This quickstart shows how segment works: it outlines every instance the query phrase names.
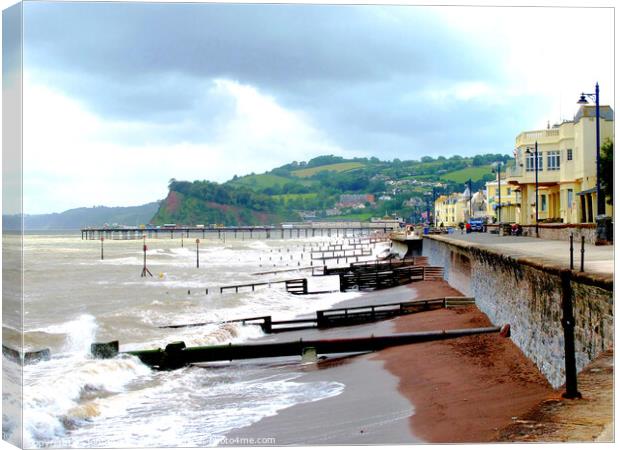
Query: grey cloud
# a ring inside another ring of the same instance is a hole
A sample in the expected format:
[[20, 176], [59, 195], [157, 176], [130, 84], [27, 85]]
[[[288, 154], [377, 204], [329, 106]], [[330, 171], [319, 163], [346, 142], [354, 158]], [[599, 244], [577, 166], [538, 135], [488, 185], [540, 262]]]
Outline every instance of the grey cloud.
[[[502, 75], [494, 55], [485, 54], [447, 27], [430, 9], [419, 7], [368, 6], [103, 3], [37, 3], [25, 5], [25, 63], [49, 83], [70, 95], [83, 99], [90, 108], [104, 115], [122, 119], [141, 119], [161, 123], [186, 120], [185, 124], [166, 130], [165, 140], [184, 135], [185, 140], [201, 140], [208, 136], [227, 115], [232, 107], [226, 100], [208, 95], [208, 87], [214, 78], [226, 78], [253, 85], [275, 97], [284, 106], [306, 112], [316, 126], [342, 145], [353, 145], [361, 151], [377, 151], [381, 148], [397, 151], [409, 150], [421, 136], [443, 124], [432, 120], [431, 105], [421, 105], [415, 101], [431, 80], [447, 83], [482, 79], [497, 80]], [[492, 110], [481, 112], [491, 118]]]

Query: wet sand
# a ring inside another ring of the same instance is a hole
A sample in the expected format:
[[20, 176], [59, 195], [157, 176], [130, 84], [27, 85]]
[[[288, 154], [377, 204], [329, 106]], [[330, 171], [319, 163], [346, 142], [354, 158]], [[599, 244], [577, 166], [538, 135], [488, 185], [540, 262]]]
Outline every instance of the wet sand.
[[409, 420], [413, 412], [411, 403], [398, 392], [399, 379], [385, 369], [382, 361], [376, 360], [369, 355], [309, 365], [304, 376], [298, 379], [299, 383], [328, 380], [345, 384], [344, 390], [340, 395], [315, 402], [299, 404], [280, 411], [277, 415], [264, 418], [251, 426], [231, 431], [225, 435], [232, 446], [247, 445], [249, 439], [274, 438], [274, 445], [298, 445], [393, 444], [408, 444], [421, 442], [411, 432]]
[[[544, 400], [557, 395], [535, 366], [510, 339], [494, 334], [489, 334], [385, 349], [377, 353], [376, 358], [385, 360], [387, 369], [400, 378], [399, 389], [415, 406], [415, 413], [410, 420], [413, 433], [429, 443], [467, 443], [496, 441], [499, 430], [513, 423], [513, 418], [524, 414]], [[407, 332], [492, 326], [487, 317], [473, 305], [461, 308], [439, 310], [397, 318], [393, 321], [397, 332]], [[443, 280], [415, 283], [415, 298], [460, 295]]]

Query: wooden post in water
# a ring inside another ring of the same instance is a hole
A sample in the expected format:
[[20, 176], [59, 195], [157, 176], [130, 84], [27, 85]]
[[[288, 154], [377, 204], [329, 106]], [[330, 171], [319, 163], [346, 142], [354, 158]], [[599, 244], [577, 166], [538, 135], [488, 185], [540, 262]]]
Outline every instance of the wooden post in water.
[[147, 274], [152, 277], [153, 276], [147, 267], [146, 257], [147, 249], [147, 244], [143, 245], [144, 262], [143, 269], [141, 275], [141, 277], [145, 277], [148, 275]]
[[104, 247], [103, 243], [104, 241], [104, 237], [102, 237], [100, 238], [101, 244], [101, 260], [104, 260]]
[[200, 239], [197, 238], [196, 241], [196, 267], [199, 268], [199, 247]]
[[184, 248], [184, 240], [183, 233], [181, 233], [181, 247]]

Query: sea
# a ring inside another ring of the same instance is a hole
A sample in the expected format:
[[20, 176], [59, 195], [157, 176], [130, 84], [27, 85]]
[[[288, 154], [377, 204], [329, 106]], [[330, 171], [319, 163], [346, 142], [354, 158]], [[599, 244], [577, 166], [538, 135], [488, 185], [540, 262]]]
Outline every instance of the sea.
[[[307, 382], [302, 380], [302, 363], [298, 358], [277, 362], [228, 362], [158, 372], [141, 363], [136, 357], [122, 354], [112, 359], [94, 359], [90, 354], [91, 343], [119, 340], [121, 351], [161, 348], [174, 341], [184, 341], [188, 347], [227, 343], [242, 343], [266, 337], [259, 326], [225, 322], [244, 317], [272, 315], [274, 319], [292, 319], [361, 295], [356, 292], [338, 293], [338, 277], [311, 277], [311, 271], [299, 269], [310, 265], [311, 250], [349, 241], [353, 236], [276, 239], [223, 236], [181, 236], [126, 240], [104, 240], [102, 260], [100, 240], [82, 240], [79, 232], [25, 234], [23, 241], [24, 281], [24, 345], [26, 351], [50, 350], [52, 359], [23, 366], [23, 406], [19, 399], [21, 376], [4, 376], [4, 398], [3, 435], [9, 442], [17, 440], [20, 422], [10, 415], [23, 407], [23, 445], [30, 448], [161, 447], [217, 446], [232, 430], [243, 428], [296, 404], [318, 401], [341, 394], [346, 386], [330, 380]], [[299, 296], [287, 293], [282, 284], [219, 293], [221, 286], [307, 277], [309, 291], [333, 291], [328, 293]], [[19, 332], [3, 326], [4, 345], [19, 342]], [[3, 356], [3, 364], [8, 373], [20, 374], [15, 361]], [[153, 276], [141, 277], [145, 243], [147, 267]], [[206, 323], [199, 327], [159, 328], [166, 325]], [[380, 244], [367, 259], [372, 259], [385, 250]], [[293, 271], [262, 275], [256, 273], [289, 269]]]

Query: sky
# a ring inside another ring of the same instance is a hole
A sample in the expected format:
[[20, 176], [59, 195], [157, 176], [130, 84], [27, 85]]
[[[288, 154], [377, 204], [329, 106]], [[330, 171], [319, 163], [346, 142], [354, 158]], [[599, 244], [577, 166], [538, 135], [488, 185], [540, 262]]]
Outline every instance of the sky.
[[169, 179], [225, 181], [236, 175], [260, 173], [293, 161], [306, 161], [323, 153], [349, 157], [377, 157], [384, 160], [512, 152], [516, 134], [574, 117], [580, 92], [593, 92], [595, 81], [601, 84], [601, 104], [613, 104], [613, 10], [606, 8], [512, 7], [448, 7], [371, 5], [95, 3], [28, 2], [24, 4], [23, 83], [24, 213], [52, 213], [83, 205], [130, 206], [165, 198]]

